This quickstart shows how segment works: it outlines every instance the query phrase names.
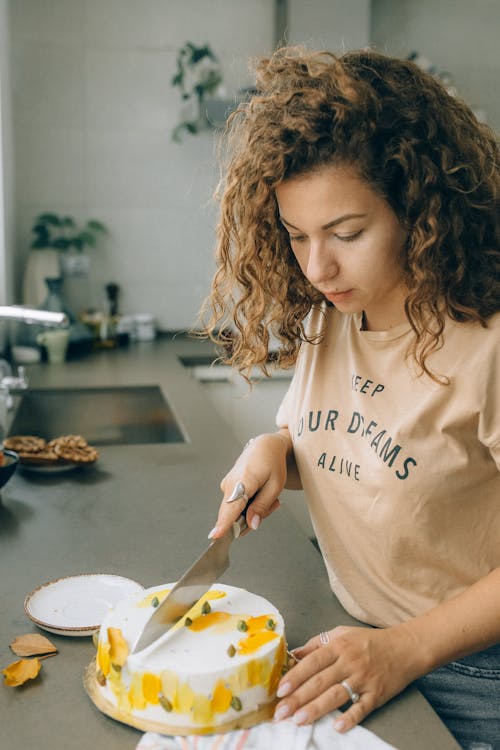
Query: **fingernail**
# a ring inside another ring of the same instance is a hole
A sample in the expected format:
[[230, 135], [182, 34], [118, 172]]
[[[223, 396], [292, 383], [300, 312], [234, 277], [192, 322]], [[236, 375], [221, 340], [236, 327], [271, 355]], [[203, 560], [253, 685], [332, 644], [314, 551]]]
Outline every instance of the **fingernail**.
[[343, 719], [336, 719], [333, 723], [334, 729], [337, 731], [342, 731], [345, 727], [345, 723]]
[[290, 710], [288, 706], [284, 705], [280, 705], [276, 710], [274, 716], [274, 720], [278, 721], [285, 718], [290, 715]]
[[261, 520], [260, 516], [256, 514], [252, 518], [250, 525], [253, 530], [257, 530], [260, 526]]
[[293, 716], [293, 721], [297, 724], [301, 724], [307, 721], [308, 717], [307, 711], [303, 709], [298, 710]]
[[291, 685], [288, 681], [284, 683], [279, 685], [276, 693], [278, 698], [282, 698], [289, 694], [291, 691]]
[[213, 537], [216, 533], [218, 529], [216, 525], [209, 533], [208, 536], [209, 539], [213, 538]]

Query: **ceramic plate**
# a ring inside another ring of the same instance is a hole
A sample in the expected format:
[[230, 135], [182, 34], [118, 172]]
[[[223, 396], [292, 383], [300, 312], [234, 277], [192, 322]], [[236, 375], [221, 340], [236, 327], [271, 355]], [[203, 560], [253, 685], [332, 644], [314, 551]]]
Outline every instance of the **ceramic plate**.
[[51, 464], [24, 462], [20, 458], [20, 468], [25, 471], [32, 473], [49, 475], [56, 474], [65, 473], [79, 468], [93, 466], [96, 461], [87, 463], [81, 462], [64, 462]]
[[142, 585], [130, 579], [115, 575], [101, 574], [83, 574], [63, 578], [41, 585], [27, 596], [24, 603], [25, 612], [34, 623], [46, 631], [60, 635], [79, 636], [91, 635], [98, 630], [107, 611], [121, 599], [144, 589]]
[[50, 465], [22, 463], [21, 461], [20, 467], [23, 471], [27, 471], [31, 473], [42, 474], [55, 474], [64, 473], [73, 470], [82, 464], [62, 464], [58, 465], [56, 464]]

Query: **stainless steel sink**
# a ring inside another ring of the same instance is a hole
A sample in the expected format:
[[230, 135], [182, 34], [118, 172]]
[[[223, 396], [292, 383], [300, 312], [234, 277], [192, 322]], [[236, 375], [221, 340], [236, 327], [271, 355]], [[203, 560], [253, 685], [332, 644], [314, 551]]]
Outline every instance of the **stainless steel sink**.
[[143, 444], [162, 443], [183, 443], [185, 439], [172, 411], [158, 386], [132, 386], [122, 387], [30, 389], [23, 396], [9, 431], [9, 435], [33, 434], [49, 439], [66, 434], [82, 434], [91, 445]]

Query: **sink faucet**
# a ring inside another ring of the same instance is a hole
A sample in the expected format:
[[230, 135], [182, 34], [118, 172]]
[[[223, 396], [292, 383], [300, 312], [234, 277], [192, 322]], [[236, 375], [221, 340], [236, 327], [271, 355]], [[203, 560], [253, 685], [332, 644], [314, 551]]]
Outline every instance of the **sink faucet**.
[[24, 366], [19, 365], [17, 375], [14, 374], [10, 365], [6, 360], [0, 358], [0, 372], [1, 376], [0, 383], [0, 388], [8, 395], [12, 392], [17, 392], [26, 390], [28, 386], [28, 378], [27, 378]]
[[[3, 438], [4, 429], [6, 418], [6, 413], [12, 409], [14, 401], [11, 394], [22, 391], [27, 389], [28, 385], [24, 367], [19, 366], [17, 376], [13, 374], [10, 364], [4, 359], [0, 359], [0, 439]], [[69, 321], [65, 313], [42, 310], [16, 305], [0, 306], [0, 320], [23, 322], [27, 324], [35, 324], [55, 327], [68, 325]]]
[[19, 365], [17, 376], [13, 374], [10, 364], [5, 359], [0, 359], [0, 440], [3, 440], [6, 431], [6, 427], [8, 420], [8, 413], [14, 408], [14, 401], [13, 394], [18, 394], [28, 388], [28, 380], [25, 373], [25, 368]]
[[50, 326], [63, 326], [68, 325], [69, 321], [65, 313], [61, 312], [53, 312], [34, 308], [30, 308], [18, 305], [9, 305], [5, 306], [0, 306], [0, 320], [9, 320], [31, 324], [36, 324]]

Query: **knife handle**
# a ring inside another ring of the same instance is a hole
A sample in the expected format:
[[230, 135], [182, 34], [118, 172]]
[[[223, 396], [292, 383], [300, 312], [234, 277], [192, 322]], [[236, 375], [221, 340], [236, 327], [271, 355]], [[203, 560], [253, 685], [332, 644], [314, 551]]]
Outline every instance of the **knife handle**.
[[241, 514], [235, 523], [233, 523], [233, 531], [234, 539], [237, 539], [244, 531], [248, 529], [248, 525], [246, 521], [246, 514], [249, 507], [255, 498], [254, 494], [247, 502]]
[[245, 516], [241, 515], [237, 520], [237, 521], [233, 523], [232, 527], [233, 533], [233, 539], [237, 539], [248, 527]]

